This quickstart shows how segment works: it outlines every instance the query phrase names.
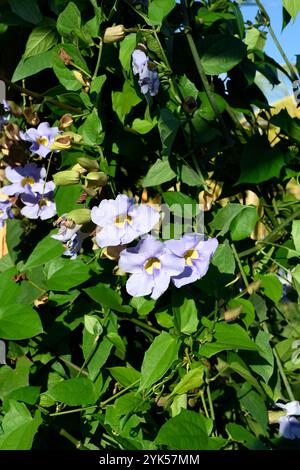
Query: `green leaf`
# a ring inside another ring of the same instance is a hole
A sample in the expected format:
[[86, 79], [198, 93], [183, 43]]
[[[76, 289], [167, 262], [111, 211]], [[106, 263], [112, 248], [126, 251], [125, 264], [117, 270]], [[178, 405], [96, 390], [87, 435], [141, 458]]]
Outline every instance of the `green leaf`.
[[156, 382], [166, 373], [178, 356], [178, 352], [180, 345], [179, 339], [174, 337], [163, 331], [159, 336], [157, 336], [149, 348], [145, 353], [141, 370], [141, 378], [140, 389], [144, 389], [148, 388]]
[[60, 381], [49, 390], [47, 391], [47, 395], [51, 397], [53, 400], [61, 402], [66, 404], [70, 406], [85, 406], [89, 405], [94, 404], [96, 399], [94, 386], [92, 381], [87, 378], [83, 377], [76, 378]]
[[150, 313], [154, 308], [156, 301], [152, 299], [147, 299], [144, 297], [133, 297], [130, 302], [130, 306], [131, 304], [137, 311], [139, 315], [139, 316], [144, 317]]
[[210, 438], [209, 434], [212, 428], [212, 423], [210, 419], [206, 418], [202, 415], [193, 411], [189, 411], [182, 409], [180, 413], [163, 424], [155, 440], [156, 443], [166, 445], [168, 449], [177, 450], [216, 450], [224, 446], [227, 440], [220, 438]]
[[92, 46], [93, 42], [87, 28], [81, 26], [81, 15], [80, 11], [77, 7], [74, 2], [68, 2], [66, 7], [58, 17], [57, 22], [57, 29], [60, 35], [72, 41], [74, 40], [74, 36], [78, 38], [84, 43]]
[[238, 397], [243, 408], [245, 408], [261, 426], [265, 433], [268, 425], [268, 414], [266, 406], [263, 399], [256, 391], [252, 390], [250, 385], [244, 384], [239, 393]]
[[79, 259], [74, 260], [68, 259], [59, 258], [50, 261], [45, 267], [45, 271], [47, 274], [47, 281], [46, 283], [49, 290], [63, 291], [67, 291], [72, 288], [88, 280], [90, 276], [90, 270], [88, 266]]
[[233, 441], [243, 443], [246, 448], [253, 450], [267, 450], [265, 445], [257, 438], [242, 426], [234, 423], [231, 423], [227, 424], [226, 429], [229, 435]]
[[161, 0], [150, 0], [149, 8], [148, 11], [148, 15], [151, 25], [161, 25], [163, 21], [171, 11], [175, 8], [176, 4], [176, 0], [164, 0], [162, 3]]
[[77, 91], [81, 89], [83, 85], [75, 77], [73, 70], [69, 69], [64, 63], [60, 56], [60, 50], [63, 49], [71, 58], [74, 63], [82, 69], [89, 75], [89, 70], [85, 61], [80, 53], [78, 48], [72, 44], [64, 43], [56, 46], [52, 51], [52, 62], [53, 70], [58, 79], [63, 86], [68, 90], [73, 91]]
[[138, 95], [135, 89], [131, 84], [130, 80], [125, 80], [122, 91], [112, 91], [112, 103], [113, 109], [117, 114], [121, 122], [124, 124], [126, 116], [130, 113], [131, 109], [143, 100], [138, 96]]
[[53, 230], [51, 233], [44, 238], [37, 244], [24, 265], [22, 271], [24, 272], [29, 269], [42, 265], [55, 258], [62, 255], [64, 249], [63, 245], [56, 240], [50, 237], [52, 234], [57, 233], [57, 230]]
[[252, 51], [256, 49], [263, 50], [265, 45], [266, 39], [266, 33], [262, 31], [255, 27], [251, 27], [247, 32], [246, 38], [245, 39], [245, 43], [248, 47], [248, 51]]
[[182, 122], [177, 118], [174, 115], [169, 109], [163, 108], [160, 113], [160, 117], [158, 123], [158, 128], [160, 135], [162, 143], [162, 151], [163, 155], [169, 156], [171, 152], [172, 146], [176, 136], [179, 128]]
[[186, 165], [183, 165], [182, 168], [181, 172], [181, 176], [182, 182], [192, 187], [195, 186], [202, 186], [204, 182], [200, 175], [190, 167]]
[[175, 172], [171, 168], [169, 163], [167, 159], [162, 160], [158, 159], [150, 168], [148, 172], [143, 181], [143, 187], [156, 186], [171, 180], [176, 176]]
[[274, 359], [273, 352], [272, 348], [270, 344], [270, 337], [269, 333], [260, 330], [257, 335], [255, 341], [259, 349], [259, 353], [251, 353], [248, 358], [248, 362], [249, 366], [254, 372], [262, 377], [267, 385], [273, 374], [274, 370]]
[[19, 340], [33, 337], [43, 332], [42, 324], [38, 315], [29, 305], [14, 304], [3, 307], [0, 307], [0, 337], [4, 339], [10, 339]]
[[18, 257], [18, 252], [19, 250], [17, 248], [20, 243], [23, 236], [23, 232], [22, 223], [20, 220], [14, 219], [8, 219], [6, 222], [7, 227], [6, 242], [8, 250], [10, 256], [13, 261], [16, 261]]
[[292, 236], [295, 249], [300, 255], [300, 220], [294, 220], [292, 224]]
[[189, 371], [184, 375], [180, 381], [174, 388], [170, 396], [178, 394], [183, 394], [195, 388], [200, 388], [204, 382], [203, 378], [204, 372], [204, 366], [200, 364], [200, 368], [199, 366], [195, 367]]
[[291, 17], [295, 20], [300, 10], [300, 5], [298, 0], [282, 0], [283, 7], [284, 7]]
[[300, 297], [300, 264], [298, 264], [294, 269], [292, 273], [292, 277], [294, 286], [297, 292], [299, 297]]
[[113, 378], [124, 387], [126, 387], [139, 380], [140, 378], [140, 372], [136, 371], [134, 368], [130, 367], [124, 367], [118, 366], [116, 367], [108, 368], [109, 371]]
[[27, 385], [22, 387], [21, 387], [12, 391], [7, 397], [8, 400], [13, 399], [27, 404], [32, 405], [36, 404], [39, 400], [40, 396], [40, 392], [41, 388], [37, 386], [31, 386]]
[[5, 365], [0, 368], [0, 398], [2, 401], [9, 395], [16, 390], [18, 390], [22, 387], [28, 387], [29, 383], [29, 372], [32, 365], [31, 361], [25, 357], [22, 357], [17, 360], [16, 365], [14, 369], [6, 365]]
[[231, 369], [242, 377], [250, 384], [264, 397], [264, 393], [258, 382], [253, 376], [249, 370], [249, 369], [245, 363], [236, 353], [230, 352], [228, 354], [227, 362]]
[[199, 322], [198, 317], [198, 313], [195, 301], [191, 298], [184, 297], [176, 292], [173, 298], [174, 323], [177, 329], [182, 333], [189, 335], [197, 331], [198, 324]]
[[268, 180], [272, 178], [280, 176], [280, 172], [285, 163], [283, 151], [279, 148], [275, 147], [270, 147], [268, 140], [262, 136], [254, 136], [244, 147], [240, 163], [241, 169], [241, 173], [237, 184], [244, 183], [253, 183], [257, 184]]
[[220, 209], [219, 209], [213, 220], [210, 224], [212, 230], [220, 230], [219, 236], [221, 236], [228, 232], [230, 228], [231, 224], [235, 217], [236, 217], [246, 208], [240, 204], [234, 203], [230, 203]]
[[48, 23], [34, 28], [30, 34], [26, 44], [25, 53], [24, 51], [23, 59], [34, 56], [39, 55], [47, 51], [53, 47], [57, 42], [57, 36], [55, 30], [53, 29], [53, 25]]
[[84, 315], [84, 326], [87, 331], [92, 335], [97, 336], [101, 335], [103, 331], [103, 328], [98, 318], [94, 316], [90, 315]]
[[122, 66], [125, 71], [125, 72], [129, 73], [131, 70], [131, 61], [132, 61], [131, 57], [132, 53], [136, 47], [137, 42], [136, 35], [135, 33], [131, 33], [127, 35], [126, 36], [122, 42], [121, 41], [119, 52], [119, 58]]
[[38, 0], [10, 0], [10, 4], [12, 11], [26, 21], [30, 23], [36, 24], [42, 21], [42, 15], [38, 5]]
[[169, 191], [167, 192], [163, 192], [163, 196], [164, 200], [168, 205], [171, 212], [180, 217], [191, 218], [199, 213], [199, 207], [196, 201], [182, 192]]
[[122, 299], [119, 294], [109, 287], [103, 284], [99, 284], [96, 286], [83, 289], [89, 297], [91, 297], [94, 301], [98, 303], [102, 306], [114, 310], [118, 312], [129, 313], [133, 310], [129, 305], [122, 305]]
[[3, 434], [0, 435], [0, 450], [29, 450], [31, 449], [34, 437], [42, 421], [40, 410], [36, 411], [34, 418], [25, 405], [16, 401], [11, 399], [9, 402], [9, 408], [2, 421]]
[[235, 270], [235, 259], [231, 248], [228, 240], [226, 239], [224, 243], [219, 245], [212, 259], [212, 264], [217, 267], [220, 272], [221, 273], [234, 274]]
[[231, 35], [227, 34], [215, 34], [199, 41], [198, 46], [199, 53], [202, 65], [207, 75], [218, 75], [226, 72], [230, 70], [239, 63], [241, 62], [246, 53], [247, 47], [242, 41]]
[[263, 291], [264, 295], [271, 299], [274, 303], [278, 304], [282, 296], [283, 288], [283, 287], [280, 281], [276, 275], [272, 273], [268, 273], [268, 274], [261, 275], [257, 275], [254, 280], [259, 279], [261, 280], [261, 284], [260, 286]]
[[207, 343], [203, 344], [200, 348], [200, 354], [206, 357], [210, 357], [218, 352], [226, 350], [237, 349], [241, 349], [257, 351], [257, 347], [253, 341], [250, 338], [248, 334], [240, 325], [236, 324], [229, 324], [224, 322], [222, 323], [216, 323], [214, 337], [217, 341], [213, 343]]
[[102, 131], [102, 123], [95, 108], [88, 116], [85, 121], [83, 125], [78, 129], [79, 134], [81, 134], [86, 145], [99, 145], [103, 142], [104, 138], [104, 134]]
[[242, 240], [249, 237], [255, 226], [255, 225], [259, 218], [256, 208], [253, 206], [246, 206], [242, 212], [233, 219], [230, 225], [230, 229], [231, 235], [232, 240], [237, 241]]
[[252, 325], [255, 319], [255, 312], [253, 304], [248, 300], [246, 299], [236, 298], [238, 299], [231, 299], [227, 305], [231, 308], [236, 308], [241, 307], [241, 313], [245, 314], [245, 315], [242, 319], [242, 320], [248, 329], [251, 325]]
[[151, 121], [153, 122], [144, 119], [136, 118], [133, 122], [131, 126], [131, 129], [138, 133], [143, 135], [148, 133], [157, 125], [157, 121], [155, 120]]
[[56, 189], [55, 194], [55, 200], [57, 212], [59, 216], [60, 216], [73, 210], [82, 207], [76, 204], [82, 192], [82, 188], [80, 184], [75, 184], [77, 185], [60, 186]]

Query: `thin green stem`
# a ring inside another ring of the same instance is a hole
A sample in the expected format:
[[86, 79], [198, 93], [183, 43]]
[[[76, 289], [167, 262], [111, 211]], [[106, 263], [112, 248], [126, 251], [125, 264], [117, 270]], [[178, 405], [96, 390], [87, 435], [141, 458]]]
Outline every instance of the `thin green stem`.
[[295, 218], [300, 217], [300, 210], [299, 210], [297, 211], [296, 211], [287, 218], [280, 224], [273, 229], [265, 238], [265, 239], [261, 241], [257, 241], [255, 246], [238, 254], [240, 259], [241, 258], [247, 256], [248, 256], [261, 250], [260, 244], [265, 244], [266, 242], [270, 242], [274, 240], [279, 232], [292, 222]]
[[102, 38], [99, 38], [99, 42], [98, 49], [99, 47], [98, 53], [97, 60], [95, 68], [92, 79], [96, 78], [97, 77], [100, 65], [102, 53], [103, 47], [103, 42]]
[[235, 258], [241, 273], [243, 279], [246, 287], [250, 286], [249, 285], [249, 283], [243, 267], [239, 256], [234, 245], [235, 244], [231, 244], [231, 247]]
[[155, 334], [161, 334], [161, 331], [137, 319], [133, 318], [126, 317], [124, 318], [119, 318], [120, 321], [128, 321], [137, 325], [146, 330]]
[[207, 418], [211, 418], [210, 417], [207, 406], [205, 400], [204, 393], [202, 390], [200, 393], [200, 396], [202, 404], [205, 414]]
[[[295, 397], [287, 378], [287, 377], [284, 370], [279, 356], [275, 347], [274, 346], [273, 351], [273, 352], [281, 378], [285, 386], [288, 396], [291, 401], [295, 401]], [[267, 323], [263, 323], [263, 327], [264, 331], [270, 334], [270, 333], [266, 324]]]
[[84, 368], [81, 368], [73, 363], [64, 358], [60, 356], [58, 356], [58, 359], [64, 363], [68, 366], [72, 368], [78, 372], [80, 372], [81, 375], [87, 376], [89, 375], [86, 371], [82, 370]]
[[26, 279], [31, 285], [43, 293], [46, 293], [47, 291], [36, 284], [31, 280], [30, 279]]
[[96, 346], [98, 342], [99, 338], [99, 336], [97, 335], [94, 340], [88, 355], [87, 356], [84, 361], [77, 374], [77, 377], [81, 374], [83, 370], [87, 365], [91, 359], [95, 352]]
[[82, 444], [82, 442], [73, 437], [73, 436], [64, 429], [62, 429], [64, 428], [60, 429], [59, 434], [64, 437], [68, 440], [73, 444], [75, 445], [77, 449], [82, 450], [90, 450]]
[[210, 386], [207, 382], [206, 389], [209, 405], [211, 419], [214, 421], [214, 425], [215, 423], [215, 414], [214, 410], [213, 401], [211, 395]]
[[263, 15], [265, 19], [265, 23], [275, 44], [285, 63], [289, 71], [291, 81], [299, 80], [295, 72], [293, 67], [285, 53], [279, 41], [276, 36], [274, 31], [271, 25], [270, 18], [265, 8], [260, 0], [256, 0], [256, 3]]
[[84, 75], [91, 79], [92, 77], [89, 72], [88, 72], [84, 69], [76, 64], [72, 61], [71, 60], [70, 65], [78, 70]]

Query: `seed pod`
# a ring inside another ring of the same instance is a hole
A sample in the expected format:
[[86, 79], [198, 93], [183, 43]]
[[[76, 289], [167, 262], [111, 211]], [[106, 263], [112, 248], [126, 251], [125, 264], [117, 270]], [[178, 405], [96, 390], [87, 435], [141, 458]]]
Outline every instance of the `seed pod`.
[[24, 110], [24, 116], [27, 122], [28, 123], [32, 125], [36, 126], [40, 123], [40, 119], [37, 112], [35, 111], [30, 107], [26, 107]]
[[124, 39], [125, 35], [125, 30], [124, 25], [120, 24], [122, 25], [118, 25], [106, 28], [103, 38], [103, 42], [107, 44], [110, 43], [118, 42]]
[[99, 165], [97, 161], [95, 160], [90, 159], [86, 157], [79, 157], [77, 161], [83, 168], [91, 172], [100, 170], [99, 169]]
[[53, 179], [54, 183], [58, 186], [65, 186], [73, 184], [77, 184], [80, 180], [80, 176], [78, 172], [73, 170], [64, 170], [66, 171], [61, 171], [53, 175]]
[[77, 171], [79, 174], [83, 174], [87, 172], [87, 170], [81, 166], [81, 165], [77, 163], [78, 164], [76, 164], [71, 168], [73, 171]]
[[68, 135], [63, 135], [55, 138], [55, 139], [52, 145], [51, 143], [51, 150], [61, 150], [68, 149], [70, 148], [73, 141], [73, 140], [72, 136]]
[[85, 178], [87, 185], [88, 188], [94, 188], [101, 187], [106, 185], [108, 181], [108, 179], [107, 175], [103, 172], [89, 172]]
[[4, 131], [5, 135], [8, 139], [17, 141], [20, 140], [19, 132], [19, 128], [17, 124], [13, 123], [9, 123], [4, 127]]
[[85, 208], [81, 209], [77, 209], [73, 210], [66, 214], [66, 216], [65, 216], [67, 220], [72, 220], [76, 225], [80, 225], [85, 224], [91, 221], [91, 212], [88, 208]]
[[226, 322], [230, 322], [235, 320], [241, 313], [243, 308], [241, 304], [240, 306], [230, 309], [224, 312], [224, 318]]
[[69, 127], [73, 124], [73, 119], [71, 115], [72, 114], [66, 114], [62, 116], [60, 120], [60, 124], [59, 129], [63, 130]]

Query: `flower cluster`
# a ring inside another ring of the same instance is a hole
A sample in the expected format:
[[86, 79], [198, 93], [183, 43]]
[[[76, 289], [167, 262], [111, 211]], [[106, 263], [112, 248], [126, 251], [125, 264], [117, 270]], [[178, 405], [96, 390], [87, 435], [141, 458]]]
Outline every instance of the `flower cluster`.
[[132, 66], [133, 74], [139, 76], [138, 82], [142, 92], [145, 96], [149, 93], [152, 96], [156, 96], [158, 93], [160, 84], [156, 66], [149, 58], [143, 50], [137, 48], [133, 51], [132, 56]]
[[44, 159], [52, 150], [51, 146], [53, 145], [55, 138], [59, 133], [58, 127], [50, 127], [50, 124], [47, 122], [43, 122], [36, 128], [38, 129], [32, 128], [29, 129], [25, 132], [20, 131], [20, 136], [22, 140], [32, 142], [30, 149], [32, 153], [38, 155]]
[[279, 418], [279, 431], [280, 435], [287, 439], [293, 440], [300, 437], [300, 421], [294, 416], [300, 416], [300, 405], [299, 401], [293, 401], [286, 404], [276, 403], [276, 406], [286, 411], [286, 415]]
[[66, 249], [63, 254], [70, 257], [75, 260], [80, 251], [83, 241], [89, 234], [81, 231], [82, 225], [67, 219], [66, 214], [63, 214], [56, 223], [56, 225], [60, 228], [57, 234], [52, 235], [52, 239], [53, 238], [63, 243]]
[[[131, 274], [126, 285], [127, 292], [133, 296], [142, 296], [151, 294], [152, 299], [156, 299], [166, 291], [171, 280], [177, 288], [198, 280], [206, 274], [211, 259], [218, 245], [217, 239], [204, 240], [202, 235], [194, 233], [187, 233], [180, 239], [163, 242], [150, 235], [142, 239], [136, 246], [125, 249], [120, 253], [119, 266], [124, 272]], [[127, 244], [151, 231], [159, 220], [159, 213], [149, 206], [143, 204], [137, 205], [134, 200], [124, 195], [120, 195], [114, 200], [103, 200], [98, 207], [93, 208], [91, 214], [92, 221], [97, 225], [96, 234], [96, 242], [102, 248]]]

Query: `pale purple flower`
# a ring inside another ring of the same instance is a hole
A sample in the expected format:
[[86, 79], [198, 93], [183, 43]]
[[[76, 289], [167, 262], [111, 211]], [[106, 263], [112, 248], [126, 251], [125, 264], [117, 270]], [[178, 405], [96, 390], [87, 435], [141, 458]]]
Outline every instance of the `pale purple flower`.
[[185, 263], [183, 258], [180, 258], [169, 251], [165, 244], [149, 234], [145, 239], [141, 240], [136, 247], [123, 250], [120, 255], [119, 266], [123, 271], [131, 274], [126, 284], [127, 291], [130, 295], [138, 297], [151, 294], [151, 298], [156, 299], [162, 295], [167, 289], [169, 285], [171, 277], [177, 275], [183, 271]]
[[184, 270], [177, 276], [172, 278], [173, 283], [179, 288], [185, 285], [189, 284], [198, 280], [204, 276], [208, 270], [210, 261], [218, 245], [217, 239], [213, 238], [206, 240], [203, 239], [203, 235], [196, 233], [187, 233], [180, 239], [167, 240], [165, 243], [169, 250], [177, 256], [184, 260], [185, 264]]
[[140, 75], [147, 64], [147, 63], [149, 59], [145, 53], [145, 52], [139, 49], [135, 49], [132, 54], [132, 66], [133, 74], [135, 75], [139, 74]]
[[97, 244], [102, 248], [109, 246], [115, 246], [129, 243], [138, 237], [150, 231], [155, 226], [159, 219], [159, 213], [149, 206], [145, 204], [137, 205], [134, 200], [125, 195], [118, 195], [116, 199], [104, 199], [98, 207], [94, 207], [91, 212], [91, 220], [97, 225], [96, 240]]
[[9, 166], [5, 169], [5, 176], [12, 184], [3, 187], [1, 190], [4, 194], [11, 196], [17, 195], [21, 194], [25, 192], [25, 186], [30, 186], [34, 192], [36, 183], [43, 183], [44, 179], [46, 175], [46, 169], [39, 167], [34, 163], [30, 163], [22, 167], [17, 167], [13, 168]]
[[24, 205], [21, 211], [21, 214], [30, 219], [38, 219], [45, 220], [50, 218], [56, 215], [56, 206], [53, 198], [54, 194], [55, 185], [53, 181], [50, 181], [44, 184], [40, 183], [36, 183], [35, 188], [35, 192], [33, 192], [31, 187], [28, 184], [25, 188], [26, 191], [21, 195], [21, 200]]
[[143, 51], [139, 49], [135, 49], [132, 54], [132, 69], [134, 75], [139, 75], [138, 83], [141, 88], [141, 92], [145, 95], [149, 93], [152, 97], [153, 96], [157, 95], [159, 88], [159, 84], [160, 84], [157, 71], [155, 64], [150, 61], [148, 56]]
[[293, 440], [297, 438], [300, 439], [300, 423], [298, 419], [292, 416], [283, 416], [279, 418], [279, 434], [285, 438], [288, 439]]
[[12, 205], [10, 201], [5, 199], [0, 199], [0, 227], [1, 229], [4, 225], [7, 218], [13, 218], [13, 214], [11, 210]]
[[300, 417], [300, 405], [299, 401], [294, 400], [285, 404], [277, 402], [276, 405], [278, 407], [286, 411], [286, 416], [294, 416], [299, 415]]
[[54, 140], [59, 131], [58, 127], [50, 127], [50, 124], [47, 122], [43, 122], [36, 128], [38, 129], [32, 128], [28, 129], [24, 134], [24, 132], [20, 132], [21, 139], [27, 141], [32, 142], [30, 149], [32, 153], [44, 158], [51, 152], [51, 146], [54, 142]]
[[61, 220], [59, 224], [59, 230], [57, 234], [52, 235], [52, 239], [53, 238], [62, 242], [66, 246], [66, 250], [63, 254], [72, 258], [70, 259], [76, 259], [78, 253], [80, 252], [83, 240], [88, 236], [88, 233], [84, 233], [80, 230], [83, 225], [74, 224], [72, 228], [65, 226], [66, 220], [65, 214], [61, 216]]

